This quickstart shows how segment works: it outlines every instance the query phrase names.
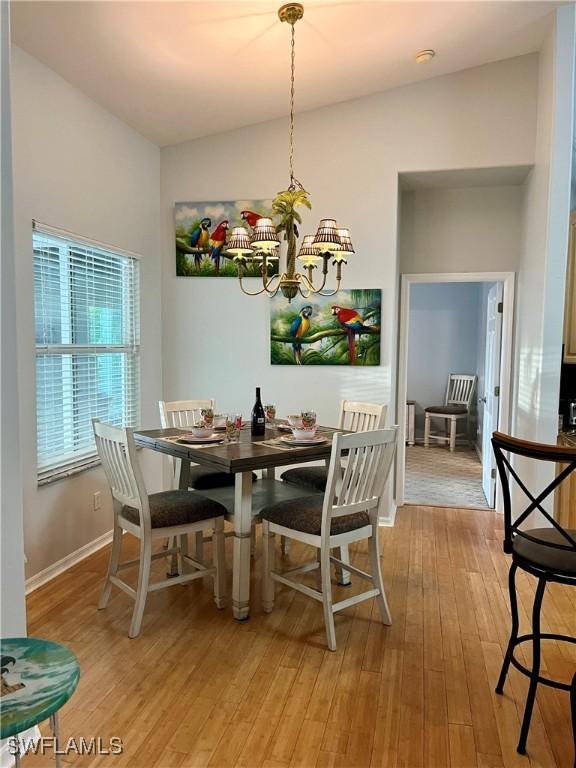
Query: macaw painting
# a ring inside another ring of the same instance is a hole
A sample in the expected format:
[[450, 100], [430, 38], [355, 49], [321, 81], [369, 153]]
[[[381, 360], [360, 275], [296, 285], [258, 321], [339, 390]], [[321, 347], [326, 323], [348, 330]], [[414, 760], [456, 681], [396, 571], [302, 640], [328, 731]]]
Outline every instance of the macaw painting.
[[284, 297], [278, 296], [271, 299], [271, 365], [338, 365], [375, 366], [380, 365], [381, 290], [377, 289], [341, 290], [333, 296], [311, 295], [308, 299], [298, 298], [289, 303]]
[[[175, 203], [175, 216], [176, 275], [190, 277], [237, 277], [237, 269], [235, 263], [226, 253], [226, 244], [228, 235], [234, 227], [243, 226], [250, 232], [261, 216], [271, 217], [271, 200], [240, 200], [238, 201], [210, 202], [195, 203], [191, 202]], [[259, 265], [249, 263], [245, 269], [246, 277], [261, 277]], [[278, 261], [268, 264], [269, 275], [275, 274], [278, 269]]]

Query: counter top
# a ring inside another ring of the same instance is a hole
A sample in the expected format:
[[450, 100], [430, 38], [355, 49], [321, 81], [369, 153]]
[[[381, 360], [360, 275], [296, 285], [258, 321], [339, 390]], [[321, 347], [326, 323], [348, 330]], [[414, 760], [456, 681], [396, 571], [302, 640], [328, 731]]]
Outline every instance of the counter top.
[[576, 430], [563, 430], [559, 432], [558, 438], [562, 438], [563, 443], [575, 447], [576, 447]]

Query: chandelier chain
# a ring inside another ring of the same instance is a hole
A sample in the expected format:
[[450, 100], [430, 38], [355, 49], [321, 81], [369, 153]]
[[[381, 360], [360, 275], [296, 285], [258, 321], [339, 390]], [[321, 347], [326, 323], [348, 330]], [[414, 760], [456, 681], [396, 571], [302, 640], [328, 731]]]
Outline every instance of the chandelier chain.
[[289, 143], [290, 147], [289, 158], [289, 168], [291, 185], [294, 184], [294, 170], [293, 166], [294, 150], [294, 110], [295, 88], [295, 32], [294, 25], [291, 25], [291, 73], [290, 96], [290, 128]]
[[294, 136], [295, 114], [295, 25], [291, 23], [291, 70], [290, 93], [290, 120], [289, 143], [289, 158], [290, 190], [300, 189], [304, 189], [302, 183], [294, 176]]

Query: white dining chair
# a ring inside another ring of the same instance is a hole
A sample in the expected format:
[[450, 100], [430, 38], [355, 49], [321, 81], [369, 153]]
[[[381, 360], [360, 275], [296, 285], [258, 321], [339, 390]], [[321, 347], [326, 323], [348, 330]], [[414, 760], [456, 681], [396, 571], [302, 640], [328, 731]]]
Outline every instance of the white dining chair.
[[[338, 430], [354, 432], [370, 431], [384, 427], [387, 411], [387, 405], [354, 401], [342, 400], [340, 406], [340, 410], [338, 422]], [[326, 487], [328, 472], [328, 462], [323, 466], [312, 466], [308, 465], [289, 469], [282, 473], [281, 478], [284, 482], [303, 487], [314, 492], [324, 492]]]
[[[334, 613], [364, 600], [376, 597], [383, 624], [392, 624], [381, 572], [378, 534], [380, 502], [391, 470], [397, 442], [397, 427], [388, 429], [348, 434], [338, 433], [334, 435], [326, 490], [323, 496], [313, 495], [306, 498], [281, 502], [264, 509], [261, 514], [263, 527], [263, 568], [262, 599], [263, 611], [272, 612], [275, 598], [275, 583], [283, 584], [323, 603], [328, 649], [336, 650]], [[288, 571], [281, 572], [275, 569], [275, 533], [317, 548], [320, 557]], [[371, 582], [371, 589], [336, 602], [332, 598], [331, 563]], [[371, 567], [371, 574], [333, 556], [331, 551], [368, 538]], [[298, 581], [296, 577], [320, 568], [320, 587], [315, 588]], [[346, 469], [341, 473], [343, 455], [347, 452]]]
[[[215, 409], [215, 399], [194, 399], [190, 400], [169, 401], [159, 400], [160, 419], [162, 428], [180, 428], [184, 430], [195, 425], [196, 418], [202, 409]], [[197, 490], [205, 488], [220, 487], [224, 485], [233, 485], [234, 479], [232, 475], [196, 465], [190, 467], [190, 479], [189, 486]], [[177, 487], [180, 460], [170, 457], [173, 476], [174, 487]]]
[[[457, 434], [457, 422], [464, 419], [468, 425], [469, 413], [477, 377], [473, 375], [457, 374], [449, 374], [444, 405], [425, 407], [424, 447], [429, 447], [430, 439], [448, 443], [450, 451], [455, 451]], [[432, 418], [444, 421], [446, 427], [443, 434], [431, 431], [431, 422]]]
[[[387, 405], [355, 401], [341, 400], [337, 429], [355, 432], [369, 431], [384, 428], [387, 412]], [[323, 493], [326, 489], [328, 474], [328, 460], [323, 466], [309, 465], [289, 469], [282, 473], [281, 478], [284, 482], [304, 488], [313, 492]], [[349, 585], [351, 576], [345, 571], [338, 571], [340, 585]], [[340, 552], [340, 559], [344, 562], [348, 562], [349, 556], [345, 545]], [[288, 551], [289, 544], [287, 540], [283, 539], [282, 546], [284, 552]]]
[[[172, 401], [159, 401], [160, 420], [163, 428], [186, 428], [194, 425], [195, 415], [202, 409], [215, 409], [215, 399], [199, 399]], [[202, 466], [191, 464], [190, 468], [189, 483], [190, 488], [199, 491], [234, 486], [235, 478], [233, 474]], [[211, 540], [200, 531], [195, 538], [195, 554], [201, 560], [203, 556], [203, 542]], [[178, 481], [180, 460], [171, 457], [173, 480], [174, 487], [178, 487]], [[253, 473], [253, 482], [257, 481], [257, 476]], [[254, 550], [255, 534], [253, 530], [253, 548]], [[226, 534], [232, 536], [233, 532]]]
[[[134, 638], [139, 635], [147, 596], [149, 592], [211, 576], [214, 582], [214, 599], [218, 608], [224, 608], [226, 582], [223, 533], [225, 506], [188, 490], [171, 490], [148, 495], [140, 468], [132, 429], [118, 428], [94, 419], [93, 424], [97, 450], [112, 493], [114, 513], [112, 549], [106, 578], [98, 606], [100, 610], [106, 607], [113, 586], [117, 586], [131, 596], [135, 601], [128, 637]], [[212, 566], [208, 566], [197, 558], [190, 558], [187, 549], [187, 534], [212, 530], [213, 542]], [[150, 582], [151, 561], [176, 554], [178, 562], [178, 575], [156, 582]], [[127, 532], [140, 540], [140, 557], [135, 560], [120, 562], [123, 532]], [[138, 566], [138, 580], [136, 590], [118, 576], [120, 570]], [[155, 540], [174, 539], [175, 545], [154, 554], [151, 549]]]

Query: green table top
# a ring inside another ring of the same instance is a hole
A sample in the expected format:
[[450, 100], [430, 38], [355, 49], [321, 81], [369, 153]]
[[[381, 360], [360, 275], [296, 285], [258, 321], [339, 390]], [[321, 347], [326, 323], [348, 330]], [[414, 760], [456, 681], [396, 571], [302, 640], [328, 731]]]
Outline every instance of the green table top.
[[54, 642], [33, 638], [8, 638], [0, 640], [0, 647], [2, 674], [2, 695], [0, 699], [0, 738], [5, 739], [34, 726], [46, 719], [63, 706], [77, 687], [80, 675], [80, 669], [76, 656], [64, 646]]

